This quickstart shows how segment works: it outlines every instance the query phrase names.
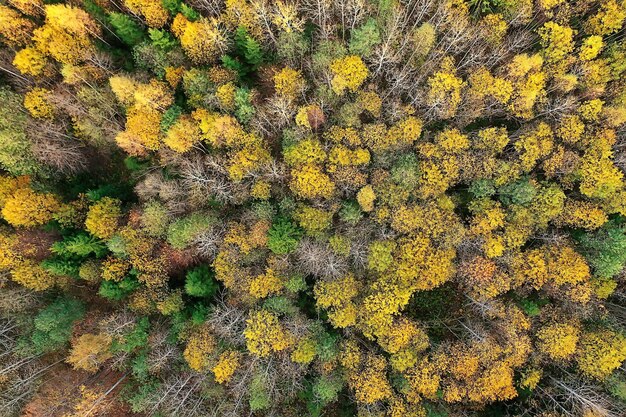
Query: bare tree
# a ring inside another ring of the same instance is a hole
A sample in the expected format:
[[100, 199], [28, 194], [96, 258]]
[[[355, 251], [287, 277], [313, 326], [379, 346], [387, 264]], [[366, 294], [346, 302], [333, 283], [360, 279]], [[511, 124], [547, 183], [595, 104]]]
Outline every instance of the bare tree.
[[586, 411], [591, 411], [607, 417], [619, 417], [626, 414], [626, 408], [623, 403], [619, 403], [608, 396], [600, 387], [589, 381], [584, 380], [561, 369], [563, 373], [562, 377], [549, 376], [545, 384], [538, 386], [536, 390], [543, 409], [553, 410], [566, 416], [571, 417], [580, 416]]
[[337, 278], [345, 274], [347, 270], [347, 265], [345, 260], [337, 255], [325, 244], [319, 243], [309, 239], [305, 239], [300, 242], [296, 251], [296, 255], [297, 265], [303, 273], [315, 275], [327, 279]]

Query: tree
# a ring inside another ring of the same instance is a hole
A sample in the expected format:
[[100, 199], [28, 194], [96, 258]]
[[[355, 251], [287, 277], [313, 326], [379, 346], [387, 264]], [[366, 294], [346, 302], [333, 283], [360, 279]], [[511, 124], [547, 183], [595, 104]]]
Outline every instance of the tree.
[[125, 43], [131, 46], [139, 44], [143, 39], [145, 35], [140, 25], [130, 17], [122, 13], [114, 12], [108, 15], [109, 22], [113, 28], [116, 35]]
[[533, 183], [527, 179], [523, 179], [515, 182], [504, 185], [498, 189], [499, 198], [502, 203], [506, 205], [516, 204], [519, 205], [526, 205], [532, 202], [535, 198], [537, 192]]
[[22, 188], [15, 191], [11, 197], [7, 199], [2, 209], [1, 213], [4, 219], [12, 225], [18, 227], [29, 227], [43, 225], [51, 220], [55, 212], [59, 209], [60, 205], [59, 199], [55, 195], [38, 193], [28, 188]]
[[551, 358], [557, 360], [569, 359], [575, 353], [579, 338], [580, 330], [576, 325], [565, 323], [553, 323], [543, 327], [536, 333], [539, 340], [538, 346], [540, 351], [546, 354]]
[[0, 5], [0, 41], [12, 47], [21, 46], [27, 44], [35, 27], [35, 23], [26, 18], [21, 17], [19, 13], [12, 9], [4, 5]]
[[34, 330], [30, 338], [34, 351], [39, 354], [44, 353], [51, 352], [64, 346], [70, 339], [72, 332], [72, 327], [74, 323], [82, 318], [84, 314], [84, 307], [82, 303], [74, 299], [68, 298], [58, 298], [39, 312], [33, 321], [34, 325]]
[[200, 141], [200, 130], [196, 123], [189, 117], [184, 116], [179, 118], [167, 131], [166, 137], [164, 139], [164, 143], [174, 151], [182, 153], [189, 151], [196, 143]]
[[293, 344], [293, 337], [284, 328], [279, 321], [277, 316], [265, 310], [261, 310], [251, 313], [246, 322], [246, 327], [243, 333], [245, 337], [248, 350], [252, 353], [260, 357], [267, 357], [273, 352], [278, 352], [288, 348]]
[[243, 26], [239, 26], [235, 32], [235, 39], [236, 53], [245, 64], [244, 73], [243, 72], [244, 77], [249, 72], [257, 70], [265, 58], [260, 44], [254, 37], [249, 34], [247, 29]]
[[539, 31], [541, 42], [547, 62], [553, 63], [561, 60], [574, 50], [574, 42], [573, 37], [575, 33], [572, 29], [566, 26], [562, 26], [554, 22], [547, 22]]
[[105, 334], [84, 334], [77, 339], [73, 344], [69, 355], [66, 360], [70, 364], [76, 369], [81, 369], [93, 373], [97, 372], [103, 363], [107, 361], [112, 356], [109, 350], [111, 343], [111, 337]]
[[626, 7], [613, 0], [602, 1], [600, 8], [597, 13], [589, 18], [586, 24], [586, 30], [594, 35], [608, 35], [615, 32], [621, 28], [626, 17]]
[[103, 198], [90, 206], [85, 222], [85, 226], [88, 232], [96, 237], [102, 239], [108, 239], [112, 237], [118, 226], [119, 219], [121, 215], [121, 202], [116, 199], [108, 197], [103, 197]]
[[226, 38], [215, 23], [202, 19], [194, 22], [188, 21], [182, 14], [178, 14], [173, 23], [174, 28], [173, 32], [178, 37], [185, 52], [195, 63], [200, 64], [214, 62], [226, 48]]
[[350, 53], [359, 56], [367, 57], [372, 53], [372, 49], [381, 42], [380, 32], [377, 24], [375, 20], [370, 18], [361, 26], [351, 31], [350, 41], [348, 46]]
[[166, 10], [160, 2], [153, 2], [145, 0], [125, 0], [124, 4], [134, 13], [142, 15], [145, 19], [148, 25], [152, 27], [159, 28], [163, 26], [167, 22], [169, 15]]
[[218, 291], [218, 286], [214, 278], [214, 274], [207, 265], [202, 265], [190, 270], [186, 273], [185, 292], [189, 295], [197, 297], [212, 297]]
[[341, 95], [347, 90], [351, 92], [356, 92], [368, 76], [369, 72], [367, 68], [360, 57], [355, 55], [351, 55], [344, 58], [334, 60], [330, 65], [330, 69], [333, 74], [333, 77], [331, 83], [332, 88], [335, 93]]
[[318, 307], [327, 309], [330, 322], [333, 326], [341, 328], [347, 327], [356, 324], [357, 314], [357, 307], [353, 300], [358, 294], [358, 284], [353, 275], [348, 275], [344, 277], [333, 281], [315, 283], [314, 291], [316, 302]]
[[581, 338], [580, 345], [576, 358], [578, 365], [583, 373], [589, 377], [601, 380], [605, 379], [626, 360], [626, 337], [619, 333], [606, 328], [601, 330], [584, 332]]
[[454, 66], [454, 61], [448, 57], [441, 62], [440, 71], [435, 72], [428, 80], [428, 84], [429, 88], [427, 96], [427, 104], [438, 111], [442, 118], [446, 119], [454, 116], [461, 101], [461, 90], [464, 85], [463, 80], [456, 76], [456, 70]]
[[241, 353], [234, 351], [226, 351], [220, 355], [216, 364], [212, 369], [213, 374], [214, 373], [216, 382], [220, 384], [228, 383], [239, 366], [241, 359]]
[[0, 163], [4, 169], [13, 175], [30, 175], [39, 172], [41, 168], [32, 151], [32, 144], [26, 133], [28, 119], [25, 112], [21, 111], [22, 98], [5, 87], [0, 90], [0, 99], [7, 105], [0, 108]]
[[214, 337], [206, 326], [204, 326], [196, 330], [190, 337], [183, 354], [185, 360], [190, 368], [198, 372], [202, 372], [208, 369], [211, 364], [211, 356], [216, 348], [216, 342]]
[[268, 235], [267, 247], [273, 252], [277, 254], [285, 254], [294, 251], [297, 246], [302, 234], [302, 232], [291, 222], [287, 218], [279, 217], [272, 225], [272, 226], [268, 231]]
[[207, 231], [213, 224], [213, 219], [210, 217], [201, 213], [195, 213], [185, 217], [180, 218], [169, 225], [167, 233], [167, 241], [176, 249], [183, 249], [191, 245], [198, 236], [203, 232]]
[[314, 165], [306, 165], [300, 168], [297, 168], [292, 171], [292, 179], [290, 183], [290, 187], [297, 196], [307, 199], [328, 198], [332, 195], [335, 190], [335, 185], [329, 177], [318, 167]]
[[392, 389], [385, 375], [386, 362], [383, 357], [371, 355], [367, 357], [364, 362], [364, 367], [362, 371], [352, 374], [349, 381], [355, 392], [357, 401], [366, 404], [370, 404], [387, 399], [392, 395]]
[[273, 76], [276, 93], [281, 95], [290, 99], [295, 99], [302, 92], [305, 87], [304, 81], [300, 72], [289, 67], [285, 67]]
[[623, 248], [626, 247], [626, 236], [620, 224], [610, 221], [595, 232], [586, 232], [579, 236], [578, 241], [583, 253], [590, 264], [593, 268], [596, 275], [603, 277], [612, 277], [621, 271], [626, 262], [626, 256]]
[[102, 241], [83, 233], [82, 233], [67, 237], [63, 241], [55, 242], [51, 248], [52, 251], [57, 254], [68, 258], [73, 256], [86, 257], [92, 254], [97, 257], [102, 257], [108, 250]]
[[59, 62], [67, 64], [76, 64], [86, 61], [96, 52], [91, 38], [100, 36], [101, 30], [88, 13], [81, 9], [61, 4], [45, 5], [45, 12], [46, 20], [44, 25], [33, 32], [33, 39], [37, 48], [45, 54], [50, 56]]

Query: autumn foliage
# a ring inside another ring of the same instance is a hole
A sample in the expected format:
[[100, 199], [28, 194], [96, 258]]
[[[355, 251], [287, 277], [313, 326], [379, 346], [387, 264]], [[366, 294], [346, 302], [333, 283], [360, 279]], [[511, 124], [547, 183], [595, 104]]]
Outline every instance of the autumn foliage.
[[447, 416], [620, 417], [626, 415], [626, 5], [625, 0], [171, 0], [73, 1], [3, 0], [0, 7], [0, 416], [285, 416], [431, 417]]

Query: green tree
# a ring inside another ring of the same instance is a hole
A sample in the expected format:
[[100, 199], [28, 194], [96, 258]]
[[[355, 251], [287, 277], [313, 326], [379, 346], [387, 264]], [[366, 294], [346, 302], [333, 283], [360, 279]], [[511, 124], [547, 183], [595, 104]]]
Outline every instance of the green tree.
[[185, 288], [185, 292], [189, 295], [197, 297], [212, 297], [217, 291], [219, 287], [214, 278], [214, 274], [210, 268], [206, 265], [201, 265], [190, 270], [186, 273]]
[[93, 255], [96, 257], [103, 257], [108, 251], [106, 244], [101, 240], [86, 233], [81, 232], [77, 234], [65, 237], [62, 241], [54, 243], [51, 248], [52, 252], [62, 257], [67, 258], [77, 257], [84, 258]]
[[48, 271], [55, 275], [62, 276], [69, 276], [74, 278], [78, 278], [79, 274], [80, 262], [75, 259], [67, 259], [57, 257], [48, 259], [42, 261], [41, 266]]
[[381, 41], [380, 31], [376, 22], [373, 18], [370, 18], [361, 26], [355, 29], [351, 33], [348, 50], [353, 54], [365, 57], [369, 56], [372, 52], [374, 47], [380, 43]]
[[240, 122], [244, 124], [247, 124], [255, 113], [255, 109], [251, 102], [251, 94], [249, 89], [243, 88], [238, 88], [235, 93], [235, 107], [236, 105], [235, 115]]
[[268, 232], [268, 240], [267, 247], [273, 252], [277, 254], [286, 254], [292, 252], [297, 246], [302, 236], [302, 231], [293, 223], [284, 217], [279, 217], [272, 225]]
[[498, 189], [499, 198], [502, 203], [506, 205], [516, 204], [517, 205], [524, 205], [528, 204], [533, 200], [537, 193], [535, 186], [527, 179], [523, 179], [504, 185]]
[[303, 58], [310, 48], [310, 38], [307, 37], [306, 32], [302, 33], [295, 31], [290, 32], [281, 32], [277, 42], [277, 53], [279, 58], [290, 61], [295, 62]]
[[479, 199], [491, 196], [495, 194], [496, 190], [493, 181], [488, 179], [480, 179], [473, 182], [470, 186], [468, 190], [474, 197], [474, 198]]
[[114, 33], [125, 43], [130, 46], [136, 45], [142, 42], [145, 36], [145, 34], [140, 24], [139, 24], [129, 16], [123, 13], [113, 12], [108, 15], [108, 20], [113, 29]]
[[238, 56], [242, 58], [249, 67], [251, 71], [256, 71], [263, 62], [265, 58], [261, 46], [259, 42], [249, 35], [245, 27], [239, 26], [235, 33], [235, 45]]
[[614, 220], [606, 223], [599, 229], [595, 231], [576, 234], [577, 239], [582, 253], [593, 268], [595, 275], [606, 278], [613, 277], [622, 271], [626, 263], [626, 236], [623, 225]]
[[254, 375], [250, 384], [250, 396], [249, 403], [251, 411], [257, 411], [264, 410], [270, 407], [271, 404], [270, 397], [267, 391], [266, 383], [262, 374]]
[[12, 92], [7, 88], [0, 88], [0, 100], [3, 104], [0, 108], [0, 166], [13, 175], [25, 175], [34, 174], [41, 171], [39, 164], [33, 154], [31, 148], [31, 143], [26, 133], [28, 119], [22, 105], [22, 97], [18, 94]]
[[31, 342], [36, 353], [44, 353], [51, 352], [64, 346], [70, 340], [72, 333], [72, 327], [74, 323], [82, 318], [85, 310], [83, 304], [79, 301], [74, 299], [61, 297], [57, 299], [38, 313], [34, 320], [34, 331], [31, 336]]
[[135, 290], [140, 287], [140, 283], [132, 276], [126, 276], [120, 282], [112, 281], [102, 281], [98, 290], [98, 294], [102, 297], [112, 301], [119, 301], [130, 295]]
[[199, 213], [195, 213], [185, 217], [181, 218], [170, 224], [167, 234], [167, 240], [175, 249], [183, 249], [189, 246], [198, 235], [203, 232], [208, 230], [214, 222], [212, 218], [206, 215]]

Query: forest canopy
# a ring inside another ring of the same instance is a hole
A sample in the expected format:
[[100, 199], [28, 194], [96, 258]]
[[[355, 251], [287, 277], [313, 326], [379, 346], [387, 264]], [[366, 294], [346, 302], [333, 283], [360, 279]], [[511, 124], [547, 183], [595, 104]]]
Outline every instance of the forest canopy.
[[626, 0], [0, 0], [0, 415], [35, 417], [240, 417], [468, 417], [473, 416], [624, 417], [626, 407]]

